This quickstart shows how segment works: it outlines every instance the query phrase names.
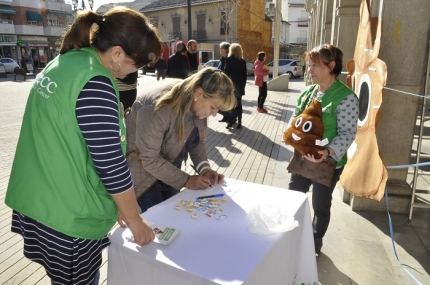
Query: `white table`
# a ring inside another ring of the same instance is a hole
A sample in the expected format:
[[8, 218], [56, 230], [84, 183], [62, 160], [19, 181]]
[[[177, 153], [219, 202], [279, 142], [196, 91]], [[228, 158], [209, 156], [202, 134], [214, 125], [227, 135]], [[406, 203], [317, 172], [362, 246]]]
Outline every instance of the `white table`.
[[[310, 213], [307, 196], [303, 193], [230, 179], [226, 179], [226, 183], [201, 191], [184, 190], [177, 195], [150, 209], [142, 215], [147, 221], [177, 228], [181, 231], [169, 246], [151, 243], [142, 247], [130, 242], [131, 232], [127, 229], [116, 228], [110, 232], [111, 245], [108, 250], [108, 285], [158, 284], [163, 285], [172, 284], [176, 285], [251, 284], [259, 285], [270, 284], [317, 284], [318, 278], [313, 241]], [[256, 235], [248, 231], [249, 220], [245, 217], [258, 202], [282, 206], [283, 211], [296, 219], [300, 226], [288, 232], [266, 235]], [[175, 206], [182, 200], [195, 200], [195, 197], [226, 192], [230, 199], [220, 207], [227, 216], [224, 220], [218, 220], [214, 217], [210, 218], [200, 213], [198, 219], [192, 219], [191, 214], [184, 209], [176, 210]]]

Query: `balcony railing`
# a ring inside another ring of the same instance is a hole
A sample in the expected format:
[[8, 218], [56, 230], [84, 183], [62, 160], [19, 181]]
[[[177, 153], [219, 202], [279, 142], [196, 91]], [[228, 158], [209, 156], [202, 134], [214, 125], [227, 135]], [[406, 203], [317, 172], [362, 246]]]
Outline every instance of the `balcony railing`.
[[13, 24], [13, 20], [10, 20], [0, 19], [0, 24]]
[[298, 26], [301, 27], [308, 27], [308, 19], [306, 18], [299, 18], [298, 21]]
[[193, 30], [193, 39], [198, 40], [207, 40], [207, 37], [206, 30]]
[[171, 32], [173, 33], [169, 33], [169, 39], [172, 40], [177, 39], [181, 39], [181, 32]]
[[307, 42], [307, 38], [305, 37], [301, 38], [300, 36], [298, 39], [297, 37], [297, 43], [302, 44], [306, 44]]

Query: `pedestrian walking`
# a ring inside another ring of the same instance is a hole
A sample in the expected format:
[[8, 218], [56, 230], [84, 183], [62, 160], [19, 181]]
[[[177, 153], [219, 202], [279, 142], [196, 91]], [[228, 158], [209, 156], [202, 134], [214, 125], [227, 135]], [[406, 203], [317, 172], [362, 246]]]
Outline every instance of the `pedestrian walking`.
[[176, 47], [176, 53], [169, 58], [168, 61], [167, 72], [167, 76], [171, 78], [177, 78], [184, 79], [189, 75], [190, 71], [189, 63], [187, 58], [186, 56], [187, 50], [186, 45], [182, 42], [177, 42]]
[[197, 72], [200, 61], [199, 62], [198, 51], [198, 46], [196, 41], [191, 39], [191, 40], [188, 41], [187, 46], [188, 47], [187, 56], [190, 68], [190, 72], [193, 73]]
[[264, 68], [265, 52], [259, 52], [257, 55], [257, 59], [254, 63], [254, 69], [255, 85], [259, 87], [258, 104], [257, 111], [260, 113], [267, 113], [268, 111], [264, 108], [264, 104], [267, 96], [267, 82], [268, 80], [269, 70], [268, 70]]
[[226, 59], [225, 68], [224, 72], [227, 74], [232, 81], [235, 87], [234, 93], [236, 100], [236, 107], [230, 112], [229, 116], [229, 120], [227, 124], [227, 128], [231, 128], [237, 119], [238, 123], [236, 128], [241, 129], [242, 125], [242, 96], [245, 95], [245, 89], [247, 77], [247, 71], [246, 62], [243, 58], [243, 53], [241, 45], [237, 43], [233, 43], [229, 48], [229, 53]]
[[166, 62], [163, 57], [159, 57], [161, 58], [156, 62], [154, 66], [156, 70], [157, 74], [157, 81], [161, 80], [159, 79], [161, 78], [164, 80], [166, 78], [166, 74], [167, 66]]
[[[224, 72], [225, 66], [225, 61], [228, 55], [229, 51], [230, 43], [226, 42], [221, 42], [219, 46], [220, 48], [220, 53], [221, 57], [219, 61], [218, 69]], [[225, 122], [228, 124], [231, 120], [230, 112], [227, 112], [219, 111], [219, 114], [223, 115], [223, 118], [218, 122]]]

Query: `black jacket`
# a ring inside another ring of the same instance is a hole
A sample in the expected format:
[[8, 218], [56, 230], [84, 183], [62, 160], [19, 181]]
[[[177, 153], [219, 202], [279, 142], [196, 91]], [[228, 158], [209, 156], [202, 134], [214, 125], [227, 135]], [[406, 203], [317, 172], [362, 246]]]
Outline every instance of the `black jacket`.
[[224, 71], [225, 67], [225, 65], [226, 57], [221, 57], [219, 61], [218, 69], [222, 71]]
[[189, 62], [190, 70], [191, 72], [199, 70], [198, 69], [199, 62], [198, 55], [199, 54], [195, 53], [193, 54], [189, 52], [187, 52], [187, 57]]
[[165, 62], [164, 58], [160, 58], [154, 65], [155, 68], [158, 69], [167, 69], [166, 60]]
[[225, 65], [224, 73], [229, 76], [233, 83], [237, 92], [241, 95], [245, 95], [245, 89], [247, 77], [247, 69], [245, 60], [237, 58], [233, 55], [226, 58]]
[[177, 52], [169, 58], [168, 62], [167, 73], [166, 73], [168, 77], [185, 79], [189, 74], [190, 72], [189, 65], [187, 57], [183, 55], [179, 52]]

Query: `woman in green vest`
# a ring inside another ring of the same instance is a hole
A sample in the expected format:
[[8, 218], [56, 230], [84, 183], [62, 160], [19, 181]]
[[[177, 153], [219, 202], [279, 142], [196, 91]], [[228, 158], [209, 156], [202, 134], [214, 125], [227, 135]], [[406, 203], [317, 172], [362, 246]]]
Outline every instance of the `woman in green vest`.
[[5, 203], [13, 209], [12, 220], [12, 231], [23, 236], [24, 244], [24, 256], [44, 266], [53, 284], [98, 284], [102, 249], [109, 244], [108, 233], [117, 220], [119, 211], [123, 219], [119, 221], [121, 225], [127, 224], [133, 235], [135, 244], [144, 245], [155, 239], [150, 225], [139, 215], [133, 183], [125, 157], [126, 136], [115, 78], [122, 78], [161, 56], [162, 44], [156, 30], [142, 14], [125, 7], [115, 7], [102, 16], [88, 10], [79, 12], [71, 27], [64, 35], [59, 56], [50, 62], [36, 78], [29, 95], [6, 195]]
[[357, 97], [351, 89], [339, 81], [338, 77], [342, 70], [342, 64], [343, 54], [341, 50], [329, 44], [325, 44], [306, 52], [305, 55], [308, 67], [308, 76], [312, 79], [313, 85], [308, 86], [298, 98], [296, 109], [290, 121], [290, 122], [307, 108], [314, 98], [318, 99], [321, 103], [322, 109], [322, 120], [324, 127], [323, 139], [322, 142], [326, 142], [322, 150], [318, 152], [322, 156], [318, 159], [309, 154], [303, 157], [313, 163], [320, 163], [330, 156], [337, 162], [336, 169], [332, 178], [330, 187], [324, 185], [298, 174], [292, 173], [289, 185], [289, 189], [307, 193], [311, 185], [313, 187], [312, 196], [312, 204], [314, 211], [313, 223], [315, 250], [318, 255], [323, 244], [323, 238], [327, 230], [329, 224], [332, 193], [337, 182], [347, 161], [346, 152], [354, 140], [357, 130], [357, 125], [359, 105]]

